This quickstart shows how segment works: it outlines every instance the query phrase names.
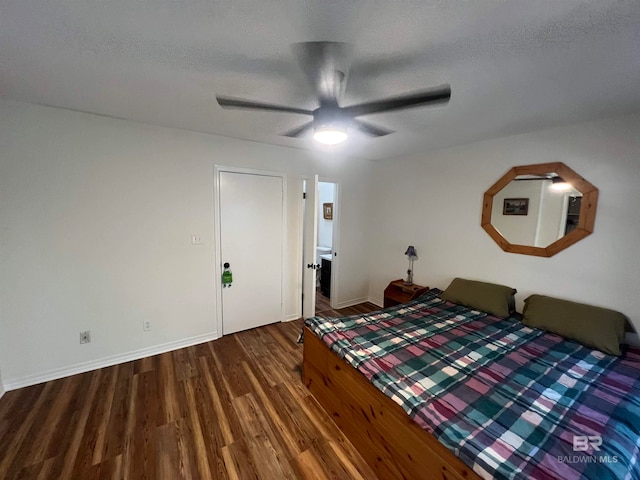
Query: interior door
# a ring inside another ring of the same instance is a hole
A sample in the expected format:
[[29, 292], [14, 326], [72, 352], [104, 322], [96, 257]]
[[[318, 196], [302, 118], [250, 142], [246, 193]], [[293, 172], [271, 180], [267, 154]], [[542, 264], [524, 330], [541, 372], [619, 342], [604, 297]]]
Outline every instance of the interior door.
[[303, 306], [302, 311], [304, 319], [315, 315], [316, 288], [316, 272], [319, 267], [316, 261], [317, 237], [317, 227], [318, 207], [317, 203], [318, 181], [317, 175], [304, 178], [306, 186], [304, 204], [303, 249]]
[[222, 288], [222, 331], [224, 335], [284, 320], [283, 307], [284, 186], [283, 176], [225, 171], [219, 171], [219, 207], [221, 264], [229, 263], [233, 278], [232, 286]]

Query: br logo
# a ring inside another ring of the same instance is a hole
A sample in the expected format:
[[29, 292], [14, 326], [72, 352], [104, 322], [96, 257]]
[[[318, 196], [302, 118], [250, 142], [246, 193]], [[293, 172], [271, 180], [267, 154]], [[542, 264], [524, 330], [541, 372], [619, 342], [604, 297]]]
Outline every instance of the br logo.
[[600, 451], [600, 447], [602, 444], [602, 436], [597, 436], [574, 435], [573, 440], [573, 450], [583, 452], [589, 450], [589, 447], [592, 447], [594, 451]]

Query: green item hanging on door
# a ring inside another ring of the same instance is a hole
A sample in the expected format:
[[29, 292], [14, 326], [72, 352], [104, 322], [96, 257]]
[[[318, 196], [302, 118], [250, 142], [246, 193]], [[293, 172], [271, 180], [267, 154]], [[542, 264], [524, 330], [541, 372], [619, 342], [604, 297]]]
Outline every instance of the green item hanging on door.
[[230, 264], [228, 263], [224, 263], [224, 270], [222, 274], [222, 280], [223, 288], [226, 287], [230, 287], [232, 284], [233, 280], [232, 273], [229, 268], [230, 268]]

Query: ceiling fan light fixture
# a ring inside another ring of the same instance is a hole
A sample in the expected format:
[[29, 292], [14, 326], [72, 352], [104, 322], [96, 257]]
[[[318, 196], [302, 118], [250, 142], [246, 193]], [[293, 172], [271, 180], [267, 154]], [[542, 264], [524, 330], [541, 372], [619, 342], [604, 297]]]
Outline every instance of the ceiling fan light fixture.
[[318, 142], [327, 145], [333, 145], [341, 143], [346, 140], [348, 137], [346, 128], [333, 125], [324, 125], [316, 128], [314, 130], [313, 138]]

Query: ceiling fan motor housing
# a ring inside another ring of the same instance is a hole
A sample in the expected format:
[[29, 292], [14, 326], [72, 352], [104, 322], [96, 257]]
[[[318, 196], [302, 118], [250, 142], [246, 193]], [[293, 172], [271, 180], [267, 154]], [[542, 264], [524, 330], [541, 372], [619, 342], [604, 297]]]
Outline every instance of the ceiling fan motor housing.
[[343, 113], [338, 105], [323, 105], [320, 107], [313, 111], [313, 124], [315, 129], [322, 128], [334, 128], [340, 130], [346, 130], [349, 126], [350, 122], [350, 118]]

